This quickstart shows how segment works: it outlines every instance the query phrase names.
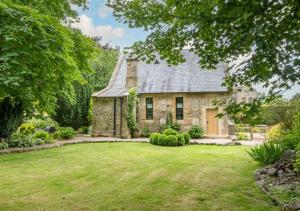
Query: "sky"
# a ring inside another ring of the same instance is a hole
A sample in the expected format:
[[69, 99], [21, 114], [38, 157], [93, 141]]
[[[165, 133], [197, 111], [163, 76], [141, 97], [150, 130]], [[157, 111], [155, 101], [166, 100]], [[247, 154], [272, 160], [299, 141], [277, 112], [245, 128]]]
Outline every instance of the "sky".
[[112, 9], [105, 6], [107, 0], [90, 0], [89, 5], [89, 9], [83, 11], [77, 8], [78, 13], [79, 11], [80, 22], [73, 25], [81, 29], [83, 33], [89, 36], [101, 36], [103, 40], [102, 43], [110, 43], [113, 47], [118, 46], [122, 48], [127, 47], [132, 45], [135, 41], [144, 40], [147, 35], [148, 34], [141, 29], [130, 29], [127, 25], [120, 23], [116, 21], [112, 14]]
[[[124, 24], [120, 23], [116, 21], [112, 14], [112, 9], [106, 7], [106, 0], [89, 0], [89, 9], [83, 11], [83, 10], [79, 8], [75, 8], [79, 14], [80, 22], [73, 25], [75, 27], [80, 29], [86, 35], [91, 37], [98, 36], [102, 36], [102, 43], [109, 43], [110, 45], [115, 47], [118, 46], [122, 49], [130, 46], [137, 41], [143, 40], [147, 37], [147, 33], [141, 29], [133, 29]], [[296, 93], [300, 93], [300, 86], [294, 86], [283, 94], [285, 98], [289, 99]], [[256, 87], [257, 91], [262, 92], [264, 91], [261, 87]]]

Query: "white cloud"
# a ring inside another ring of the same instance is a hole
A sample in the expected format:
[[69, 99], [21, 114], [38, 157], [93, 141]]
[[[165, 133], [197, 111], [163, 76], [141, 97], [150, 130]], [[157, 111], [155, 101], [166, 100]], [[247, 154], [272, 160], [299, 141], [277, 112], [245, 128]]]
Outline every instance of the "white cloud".
[[94, 24], [92, 19], [86, 15], [84, 14], [79, 16], [80, 20], [81, 21], [72, 24], [72, 26], [81, 30], [83, 34], [84, 34], [91, 37], [97, 36], [101, 36], [104, 43], [111, 42], [111, 41], [116, 39], [121, 38], [124, 36], [124, 29], [119, 27], [114, 28], [110, 25], [96, 25]]
[[100, 7], [99, 10], [99, 16], [103, 19], [104, 19], [109, 16], [112, 12], [112, 9], [108, 7], [105, 5], [104, 5]]

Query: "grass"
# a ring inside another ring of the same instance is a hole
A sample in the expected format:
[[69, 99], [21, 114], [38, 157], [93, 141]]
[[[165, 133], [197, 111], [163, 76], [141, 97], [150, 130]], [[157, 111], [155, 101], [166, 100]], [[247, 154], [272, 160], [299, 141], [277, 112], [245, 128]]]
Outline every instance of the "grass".
[[4, 155], [0, 156], [0, 210], [33, 210], [37, 209], [48, 210], [278, 210], [272, 204], [269, 198], [258, 189], [254, 181], [253, 172], [259, 165], [252, 161], [245, 151], [246, 147], [214, 146], [162, 147], [149, 144], [133, 143], [99, 143], [97, 144], [81, 144], [46, 150], [18, 154]]

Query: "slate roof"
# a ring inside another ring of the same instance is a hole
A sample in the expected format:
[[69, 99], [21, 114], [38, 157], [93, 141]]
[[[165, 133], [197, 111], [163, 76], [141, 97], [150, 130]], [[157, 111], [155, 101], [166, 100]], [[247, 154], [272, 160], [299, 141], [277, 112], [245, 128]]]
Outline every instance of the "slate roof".
[[[227, 92], [226, 88], [222, 86], [224, 75], [225, 77], [225, 64], [222, 63], [218, 64], [216, 70], [206, 70], [201, 68], [198, 62], [200, 58], [187, 50], [183, 50], [183, 54], [186, 61], [183, 63], [176, 66], [169, 66], [165, 61], [157, 59], [159, 64], [147, 64], [139, 61], [137, 65], [138, 91], [140, 93], [178, 93], [182, 92], [189, 93], [222, 92]], [[93, 95], [95, 97], [109, 97], [126, 96], [128, 93], [125, 87], [126, 81], [127, 63], [124, 55], [120, 57], [115, 69], [112, 77], [107, 88]]]

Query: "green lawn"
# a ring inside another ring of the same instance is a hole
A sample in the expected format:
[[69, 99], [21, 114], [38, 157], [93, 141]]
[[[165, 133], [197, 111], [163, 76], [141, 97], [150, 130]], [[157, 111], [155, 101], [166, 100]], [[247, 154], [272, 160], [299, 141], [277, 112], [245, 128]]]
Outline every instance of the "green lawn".
[[19, 154], [4, 155], [0, 156], [0, 210], [31, 210], [35, 209], [52, 210], [162, 210], [278, 210], [271, 203], [270, 199], [256, 187], [253, 177], [253, 171], [259, 166], [250, 159], [245, 151], [247, 147], [235, 146], [209, 146], [163, 147], [139, 143], [99, 143], [97, 144], [81, 144], [46, 150]]

